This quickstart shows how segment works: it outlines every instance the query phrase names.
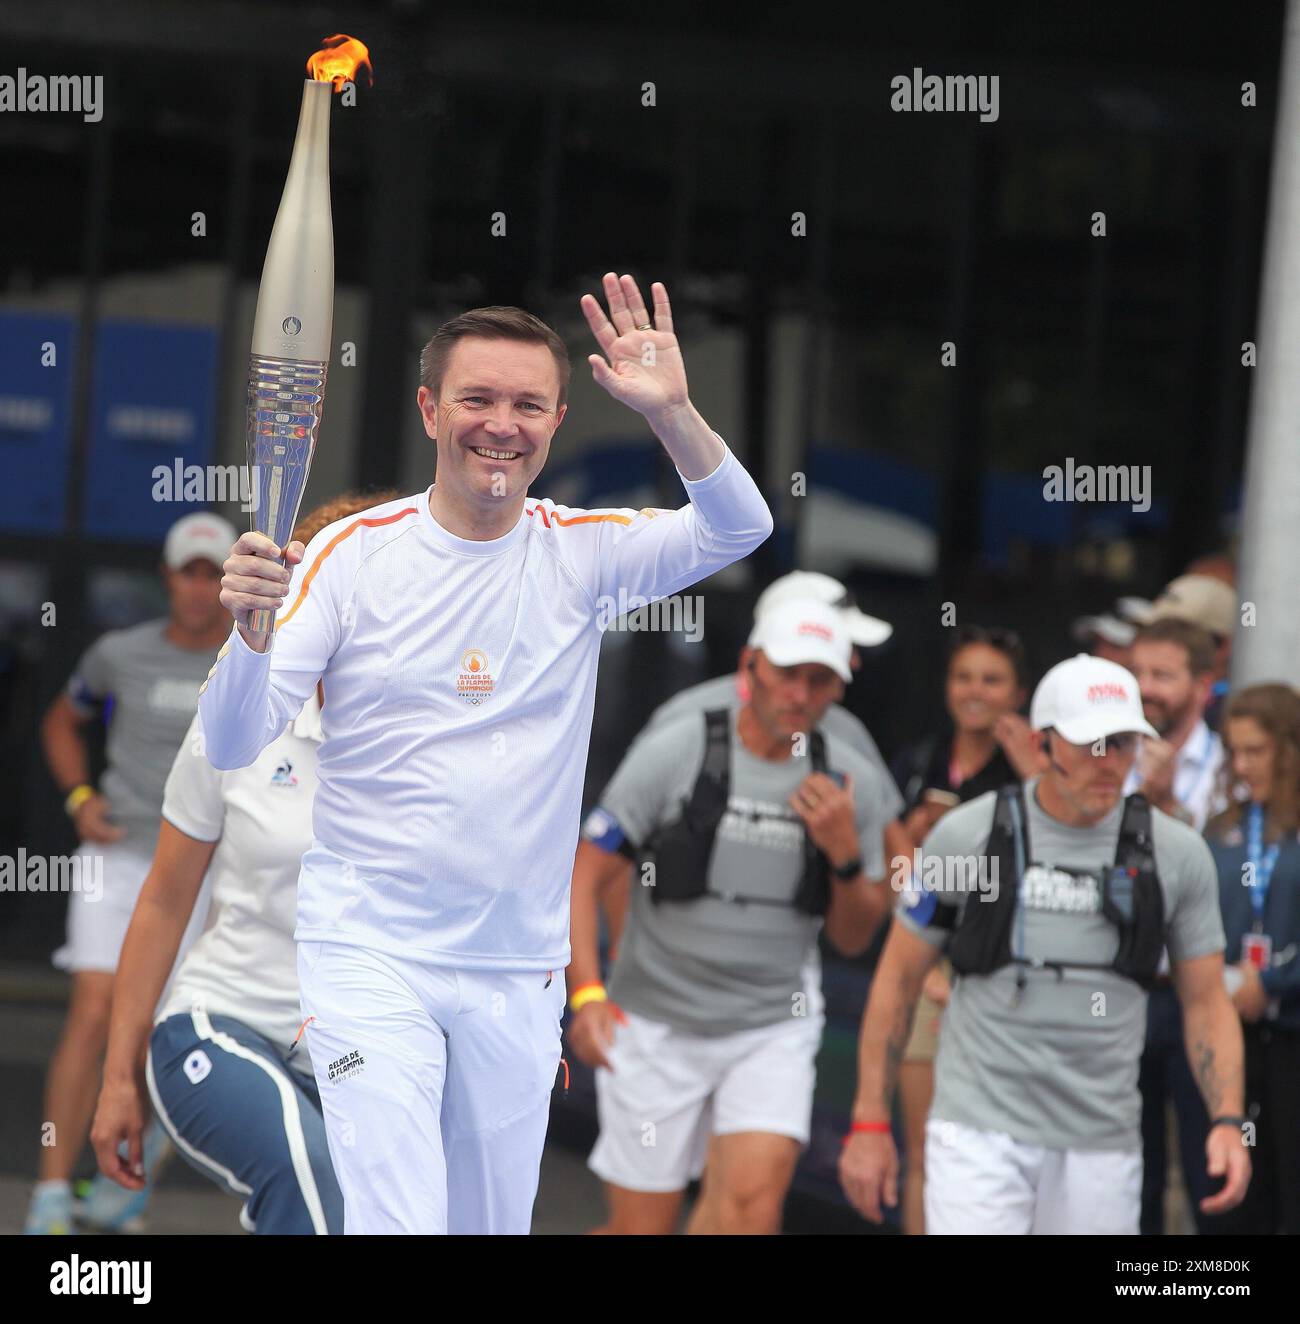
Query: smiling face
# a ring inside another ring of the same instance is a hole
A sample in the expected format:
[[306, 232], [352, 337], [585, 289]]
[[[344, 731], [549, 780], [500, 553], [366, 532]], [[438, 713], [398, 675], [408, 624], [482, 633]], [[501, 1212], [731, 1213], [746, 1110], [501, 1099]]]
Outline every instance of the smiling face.
[[1001, 714], [1016, 710], [1023, 701], [1023, 692], [1018, 683], [1013, 662], [1004, 652], [985, 643], [969, 643], [954, 654], [949, 665], [946, 686], [946, 703], [955, 727], [970, 732], [990, 731]]
[[552, 437], [568, 408], [558, 403], [559, 373], [551, 352], [544, 344], [467, 336], [457, 341], [449, 355], [437, 398], [429, 388], [421, 386], [417, 396], [427, 435], [436, 441], [438, 454], [436, 482], [444, 497], [469, 510], [499, 509], [507, 512], [518, 506], [545, 463]]
[[1208, 701], [1211, 682], [1209, 676], [1199, 677], [1193, 674], [1187, 649], [1173, 641], [1139, 639], [1132, 649], [1132, 671], [1138, 682], [1145, 716], [1162, 736], [1168, 736], [1196, 722]]

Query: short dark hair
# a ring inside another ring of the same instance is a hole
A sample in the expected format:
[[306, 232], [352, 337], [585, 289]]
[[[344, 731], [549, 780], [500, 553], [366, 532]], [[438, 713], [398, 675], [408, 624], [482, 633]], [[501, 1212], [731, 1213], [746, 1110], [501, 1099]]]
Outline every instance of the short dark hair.
[[1214, 636], [1207, 630], [1193, 623], [1174, 618], [1164, 618], [1139, 627], [1134, 639], [1134, 644], [1167, 642], [1182, 646], [1186, 651], [1189, 670], [1193, 676], [1204, 675], [1214, 669], [1216, 645]]
[[514, 306], [489, 306], [468, 311], [450, 320], [439, 328], [424, 347], [420, 356], [420, 382], [438, 398], [448, 360], [457, 341], [467, 337], [504, 340], [546, 345], [555, 360], [559, 379], [558, 407], [566, 402], [571, 369], [567, 350], [561, 338], [552, 328], [532, 314]]
[[971, 645], [984, 645], [1004, 654], [1012, 664], [1017, 684], [1022, 690], [1029, 687], [1029, 669], [1025, 648], [1018, 635], [1013, 631], [999, 627], [986, 627], [972, 624], [956, 627], [949, 642], [947, 661], [949, 668], [959, 652]]

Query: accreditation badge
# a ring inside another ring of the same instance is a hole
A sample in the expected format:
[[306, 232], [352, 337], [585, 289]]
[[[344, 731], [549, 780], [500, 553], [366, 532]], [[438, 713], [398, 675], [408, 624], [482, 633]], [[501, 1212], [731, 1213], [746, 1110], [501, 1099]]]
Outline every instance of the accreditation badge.
[[1269, 935], [1258, 933], [1248, 933], [1243, 936], [1242, 945], [1242, 961], [1252, 965], [1261, 972], [1266, 971], [1271, 968], [1272, 941]]

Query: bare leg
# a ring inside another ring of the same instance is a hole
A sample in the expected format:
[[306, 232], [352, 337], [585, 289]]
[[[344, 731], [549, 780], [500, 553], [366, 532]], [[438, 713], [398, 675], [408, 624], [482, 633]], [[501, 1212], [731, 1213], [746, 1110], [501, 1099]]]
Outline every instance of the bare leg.
[[45, 1089], [44, 1120], [52, 1125], [53, 1144], [42, 1145], [39, 1170], [41, 1180], [70, 1180], [76, 1162], [86, 1143], [100, 1088], [103, 1057], [106, 1049], [113, 978], [111, 972], [85, 971], [74, 973], [72, 996], [60, 1041], [50, 1062]]
[[791, 1137], [762, 1132], [741, 1132], [711, 1138], [701, 1194], [687, 1225], [688, 1234], [743, 1234], [772, 1235], [780, 1232], [783, 1206], [801, 1148], [800, 1142]]
[[908, 1235], [924, 1235], [925, 1126], [934, 1090], [934, 1066], [932, 1061], [905, 1061], [899, 1069], [899, 1093], [903, 1119], [905, 1150], [905, 1176], [901, 1211], [902, 1231]]
[[605, 1189], [609, 1215], [606, 1223], [592, 1230], [592, 1234], [623, 1235], [670, 1235], [676, 1231], [684, 1192], [639, 1192], [606, 1183]]

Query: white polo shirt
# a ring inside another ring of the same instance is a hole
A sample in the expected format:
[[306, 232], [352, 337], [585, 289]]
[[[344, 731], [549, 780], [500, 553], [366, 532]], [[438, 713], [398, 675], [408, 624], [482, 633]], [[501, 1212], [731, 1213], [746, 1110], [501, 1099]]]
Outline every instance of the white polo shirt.
[[[1191, 826], [1202, 833], [1209, 818], [1226, 808], [1226, 801], [1218, 789], [1218, 776], [1226, 753], [1220, 738], [1202, 718], [1176, 752], [1173, 792], [1175, 798], [1191, 815]], [[1124, 790], [1126, 796], [1135, 792], [1142, 781], [1136, 761], [1126, 779]]]
[[293, 576], [269, 651], [256, 654], [234, 630], [201, 691], [199, 711], [208, 757], [219, 769], [245, 766], [280, 732], [324, 675], [327, 698], [312, 848], [302, 860], [296, 939], [354, 944], [408, 959], [463, 968], [559, 971], [569, 962], [569, 889], [578, 833], [601, 631], [619, 612], [682, 590], [751, 552], [772, 530], [771, 514], [752, 479], [728, 449], [716, 470], [699, 481], [683, 481], [691, 504], [678, 510], [576, 509], [529, 497], [515, 525], [497, 540], [467, 541], [442, 528], [429, 509], [429, 489], [331, 524], [314, 537]]
[[[311, 809], [318, 782], [317, 755], [322, 736], [319, 705], [313, 693], [297, 718], [246, 768], [219, 773], [201, 752], [197, 714], [167, 778], [161, 816], [180, 831], [200, 841], [218, 841], [208, 872], [211, 900], [207, 927], [185, 956], [156, 1014], [157, 1022], [201, 1004], [208, 1014], [238, 1018], [287, 1053], [302, 1020], [293, 936], [298, 878], [302, 854], [311, 846]], [[311, 1073], [305, 1035], [290, 1059], [293, 1065]]]

